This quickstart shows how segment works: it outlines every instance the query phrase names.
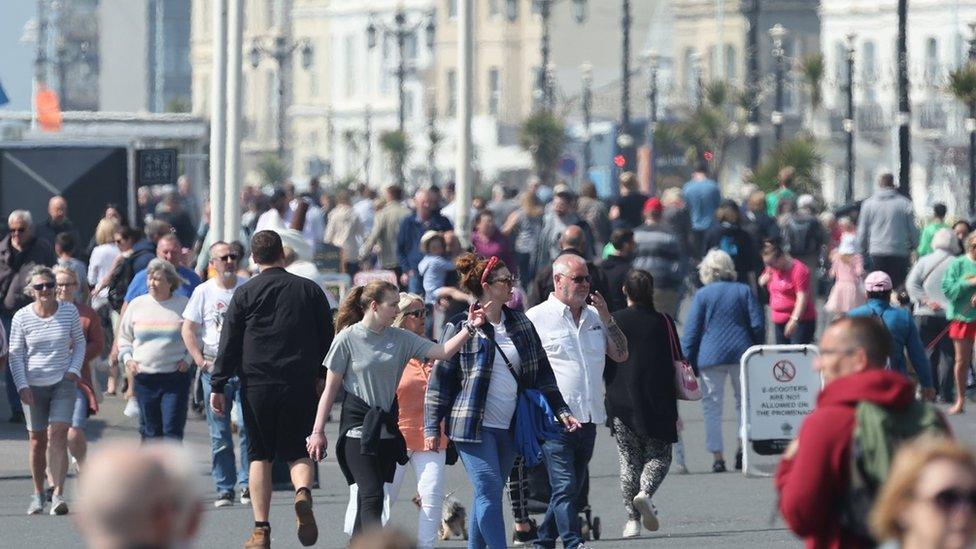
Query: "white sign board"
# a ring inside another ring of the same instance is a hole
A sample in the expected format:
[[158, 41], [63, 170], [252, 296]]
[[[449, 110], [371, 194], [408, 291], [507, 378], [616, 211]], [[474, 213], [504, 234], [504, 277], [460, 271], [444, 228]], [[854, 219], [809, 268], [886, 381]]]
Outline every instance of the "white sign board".
[[749, 442], [768, 441], [766, 447], [782, 449], [787, 442], [798, 435], [801, 423], [813, 409], [822, 386], [821, 376], [813, 369], [813, 361], [817, 354], [817, 347], [810, 345], [767, 345], [750, 347], [742, 356], [740, 379], [743, 402], [741, 434], [744, 453], [748, 453]]

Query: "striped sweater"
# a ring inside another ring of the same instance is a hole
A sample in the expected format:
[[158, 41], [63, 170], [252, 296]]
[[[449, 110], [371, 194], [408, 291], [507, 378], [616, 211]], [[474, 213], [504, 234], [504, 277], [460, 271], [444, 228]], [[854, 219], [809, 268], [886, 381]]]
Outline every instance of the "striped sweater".
[[181, 335], [182, 314], [188, 300], [185, 296], [175, 295], [166, 301], [158, 302], [149, 294], [136, 298], [128, 304], [120, 323], [119, 344], [119, 359], [124, 365], [129, 359], [138, 362], [138, 372], [146, 374], [170, 373], [177, 370], [177, 363], [181, 360], [188, 360], [188, 354]]
[[69, 373], [80, 375], [86, 348], [86, 343], [77, 308], [72, 303], [60, 303], [54, 315], [46, 318], [39, 317], [35, 311], [33, 304], [27, 305], [16, 312], [12, 319], [9, 352], [9, 364], [14, 381], [18, 391], [31, 386], [49, 386], [60, 382], [65, 375]]

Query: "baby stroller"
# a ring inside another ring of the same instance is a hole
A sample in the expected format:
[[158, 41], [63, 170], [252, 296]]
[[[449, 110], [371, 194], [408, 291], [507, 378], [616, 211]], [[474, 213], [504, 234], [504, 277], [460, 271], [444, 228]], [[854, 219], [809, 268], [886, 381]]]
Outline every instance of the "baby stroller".
[[[525, 468], [521, 457], [518, 457], [509, 479], [509, 494], [515, 518], [519, 522], [532, 521], [534, 530], [534, 522], [528, 515], [543, 515], [547, 510], [551, 494], [551, 490], [546, 469], [543, 463], [531, 468]], [[581, 517], [581, 535], [586, 540], [599, 540], [601, 535], [601, 524], [600, 517], [594, 515], [588, 502], [589, 484], [589, 472], [587, 471], [580, 491], [578, 505]]]

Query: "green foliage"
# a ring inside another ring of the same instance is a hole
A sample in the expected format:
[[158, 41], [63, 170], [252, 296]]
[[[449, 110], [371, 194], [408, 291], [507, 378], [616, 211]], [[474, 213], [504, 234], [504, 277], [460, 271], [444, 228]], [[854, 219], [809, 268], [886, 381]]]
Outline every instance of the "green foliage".
[[403, 173], [404, 167], [411, 150], [410, 140], [405, 132], [397, 130], [383, 132], [380, 137], [379, 142], [380, 146], [389, 157], [391, 164], [393, 177], [399, 182], [403, 182]]
[[799, 69], [809, 90], [810, 94], [811, 107], [816, 111], [822, 104], [822, 82], [825, 72], [825, 63], [823, 54], [818, 52], [808, 55], [801, 60], [799, 64]]
[[537, 175], [541, 181], [551, 185], [554, 181], [557, 164], [567, 140], [564, 123], [550, 112], [542, 110], [533, 114], [523, 122], [519, 134], [519, 145], [531, 154]]
[[817, 169], [823, 161], [823, 156], [815, 140], [808, 136], [800, 135], [792, 139], [784, 141], [768, 152], [754, 171], [750, 181], [766, 192], [775, 190], [778, 184], [777, 177], [780, 170], [789, 166], [794, 168], [796, 175], [794, 182], [794, 189], [798, 193], [810, 193], [816, 196], [820, 194], [820, 183], [817, 177]]
[[976, 62], [970, 61], [961, 67], [951, 72], [949, 76], [948, 90], [954, 97], [968, 105], [972, 105], [976, 104]]
[[257, 163], [257, 169], [261, 176], [264, 184], [271, 185], [276, 185], [285, 181], [288, 176], [288, 170], [283, 160], [272, 154], [267, 154]]

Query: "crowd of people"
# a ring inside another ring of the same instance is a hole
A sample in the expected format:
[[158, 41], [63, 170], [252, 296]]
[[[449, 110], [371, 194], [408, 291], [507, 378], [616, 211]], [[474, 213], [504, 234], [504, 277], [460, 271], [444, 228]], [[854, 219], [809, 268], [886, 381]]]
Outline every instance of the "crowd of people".
[[[846, 462], [862, 402], [928, 416], [933, 399], [949, 404], [948, 414], [964, 413], [976, 331], [976, 236], [965, 221], [950, 222], [941, 203], [923, 227], [889, 175], [881, 176], [876, 192], [856, 208], [835, 215], [794, 189], [794, 171], [786, 167], [771, 193], [749, 186], [730, 197], [700, 168], [685, 185], [648, 197], [632, 173], [621, 174], [616, 200], [601, 201], [592, 185], [528, 183], [520, 192], [500, 185], [470, 206], [470, 246], [465, 250], [456, 230], [458, 209], [453, 184], [418, 189], [408, 201], [399, 186], [327, 192], [316, 179], [300, 194], [291, 183], [242, 193], [242, 233], [234, 242], [213, 241], [207, 203], [196, 203], [188, 179], [160, 197], [140, 188], [137, 227], [129, 227], [115, 205], [108, 205], [86, 250], [61, 196], [51, 198], [47, 220], [37, 224], [27, 210], [12, 211], [0, 247], [0, 315], [11, 421], [26, 423], [33, 486], [28, 514], [69, 512], [63, 483], [72, 459], [87, 474], [85, 424], [106, 397], [125, 400], [126, 415], [138, 417], [141, 439], [181, 440], [192, 410], [206, 418], [211, 439], [214, 506], [250, 504], [256, 522], [245, 548], [270, 547], [271, 463], [285, 461], [294, 485], [297, 538], [306, 546], [319, 539], [311, 492], [314, 463], [330, 454], [325, 425], [341, 402], [335, 456], [351, 489], [347, 531], [356, 539], [386, 523], [408, 467], [415, 471], [418, 498], [417, 547], [436, 546], [446, 494], [445, 467], [461, 461], [474, 492], [467, 528], [470, 547], [505, 547], [509, 540], [542, 548], [587, 546], [583, 520], [597, 430], [608, 425], [619, 451], [624, 538], [662, 528], [653, 498], [669, 472], [685, 472], [674, 362], [687, 359], [702, 383], [705, 441], [715, 474], [742, 467], [742, 447], [729, 468], [721, 431], [727, 379], [740, 414], [739, 360], [750, 346], [767, 343], [767, 323], [777, 344], [811, 345], [822, 329], [816, 366], [826, 384], [816, 410], [785, 454], [776, 477], [784, 519], [812, 547], [856, 547], [872, 537], [921, 548], [937, 528], [896, 510], [912, 504], [921, 516], [935, 508], [955, 521], [966, 507], [964, 541], [974, 536], [973, 456], [955, 443], [923, 437], [894, 460], [890, 486], [872, 485], [868, 501], [879, 500], [874, 512], [833, 508], [851, 482]], [[312, 258], [324, 243], [338, 249], [342, 273], [371, 275], [340, 299], [324, 291]], [[548, 481], [547, 510], [539, 523], [529, 518], [527, 478]], [[117, 494], [99, 498], [91, 497], [91, 532], [110, 537], [97, 514], [127, 499]], [[178, 463], [130, 470], [134, 483], [181, 474]], [[181, 535], [196, 531], [195, 503], [186, 505]], [[107, 460], [137, 450], [121, 447], [104, 451]], [[173, 450], [149, 445], [159, 461]], [[515, 532], [505, 532], [506, 511], [514, 518]], [[95, 369], [108, 373], [103, 394]], [[854, 514], [859, 531], [843, 518]]]

